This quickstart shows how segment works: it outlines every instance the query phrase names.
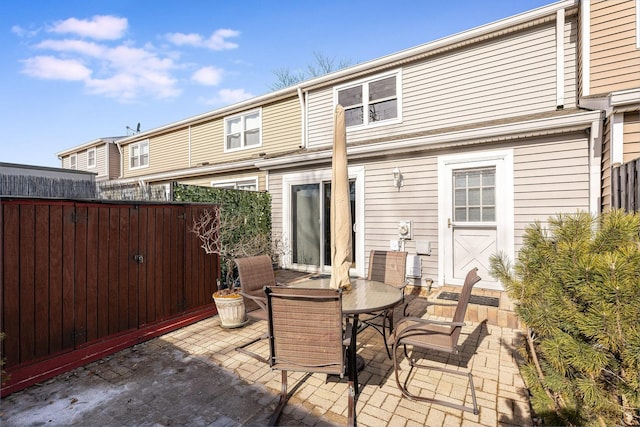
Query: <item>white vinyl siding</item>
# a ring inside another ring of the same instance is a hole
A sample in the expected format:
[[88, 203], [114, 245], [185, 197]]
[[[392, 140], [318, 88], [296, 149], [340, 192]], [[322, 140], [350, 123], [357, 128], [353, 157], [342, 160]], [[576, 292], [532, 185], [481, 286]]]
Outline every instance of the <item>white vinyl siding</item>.
[[[402, 122], [369, 130], [364, 129], [356, 132], [349, 132], [348, 138], [350, 143], [419, 132], [487, 121], [556, 110], [556, 44], [555, 23], [551, 22], [500, 38], [427, 58], [404, 66], [402, 72]], [[332, 88], [310, 92], [308, 110], [309, 131], [309, 147], [328, 145], [332, 140]], [[575, 18], [567, 18], [565, 25], [565, 108], [574, 107], [576, 98], [575, 63], [577, 32]]]

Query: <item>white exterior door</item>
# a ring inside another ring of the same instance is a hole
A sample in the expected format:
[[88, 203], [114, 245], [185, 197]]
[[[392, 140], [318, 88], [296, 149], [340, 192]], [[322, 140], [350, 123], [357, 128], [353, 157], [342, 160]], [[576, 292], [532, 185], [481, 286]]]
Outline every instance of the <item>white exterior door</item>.
[[496, 289], [502, 289], [501, 285], [489, 274], [489, 257], [499, 252], [505, 253], [513, 260], [513, 197], [512, 156], [511, 151], [478, 153], [459, 156], [448, 156], [440, 159], [439, 168], [439, 192], [440, 198], [439, 217], [440, 225], [439, 229], [440, 243], [439, 248], [440, 284], [462, 285], [467, 272], [474, 267], [478, 268], [478, 273], [482, 280], [478, 286]]

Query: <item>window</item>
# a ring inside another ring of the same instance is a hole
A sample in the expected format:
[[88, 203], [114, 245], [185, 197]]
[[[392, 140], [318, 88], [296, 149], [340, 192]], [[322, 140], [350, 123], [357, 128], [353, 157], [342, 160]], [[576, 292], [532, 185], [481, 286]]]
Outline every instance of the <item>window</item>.
[[401, 77], [399, 72], [393, 73], [360, 82], [356, 85], [344, 86], [337, 89], [336, 101], [345, 108], [345, 121], [346, 127], [368, 126], [381, 122], [397, 121], [401, 119], [399, 98]]
[[256, 176], [252, 178], [243, 179], [239, 180], [219, 181], [212, 181], [211, 184], [212, 187], [220, 188], [241, 190], [252, 191], [258, 191], [258, 180]]
[[225, 151], [230, 151], [261, 146], [261, 111], [258, 110], [225, 119]]
[[477, 169], [461, 170], [453, 172], [454, 196], [454, 217], [456, 222], [496, 222], [495, 182], [495, 168], [488, 168], [486, 169]]
[[149, 164], [149, 144], [148, 140], [133, 144], [130, 147], [130, 169], [134, 169], [143, 167], [147, 167]]
[[69, 168], [72, 169], [77, 169], [77, 156], [78, 155], [74, 154], [70, 156], [69, 161]]
[[95, 168], [96, 166], [96, 150], [97, 149], [94, 148], [87, 150], [87, 168]]

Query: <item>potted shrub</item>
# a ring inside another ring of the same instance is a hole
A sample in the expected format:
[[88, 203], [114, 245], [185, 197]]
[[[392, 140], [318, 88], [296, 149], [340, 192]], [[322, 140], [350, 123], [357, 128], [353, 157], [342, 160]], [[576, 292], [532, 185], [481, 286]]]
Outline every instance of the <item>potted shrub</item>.
[[190, 231], [196, 234], [201, 242], [201, 246], [207, 254], [219, 254], [222, 280], [217, 280], [217, 291], [212, 295], [219, 314], [222, 326], [230, 328], [242, 326], [246, 323], [246, 318], [244, 301], [239, 292], [239, 284], [234, 259], [264, 254], [269, 254], [275, 262], [286, 252], [286, 246], [280, 238], [272, 242], [271, 233], [265, 230], [247, 227], [248, 219], [241, 215], [235, 215], [230, 212], [224, 215], [222, 212], [205, 209], [198, 219], [194, 219], [193, 225]]

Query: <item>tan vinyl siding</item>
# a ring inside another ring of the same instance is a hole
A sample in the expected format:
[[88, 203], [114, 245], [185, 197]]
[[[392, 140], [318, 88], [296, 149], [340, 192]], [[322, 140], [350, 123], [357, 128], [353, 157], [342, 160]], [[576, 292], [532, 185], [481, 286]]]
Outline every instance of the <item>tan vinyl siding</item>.
[[[402, 70], [402, 123], [378, 126], [368, 129], [348, 132], [348, 142], [356, 142], [381, 137], [454, 126], [463, 123], [474, 123], [552, 110], [556, 109], [556, 72], [555, 23], [548, 23], [514, 34], [436, 56], [404, 66]], [[309, 143], [311, 147], [330, 143], [332, 136], [332, 116], [333, 88], [309, 94]], [[577, 32], [575, 18], [568, 18], [565, 27], [565, 107], [575, 106], [576, 93], [575, 64]]]
[[611, 156], [611, 128], [610, 121], [606, 121], [603, 131], [603, 145], [601, 157], [601, 175], [602, 173], [601, 203], [602, 211], [605, 212], [610, 210], [612, 201], [611, 196]]
[[297, 97], [262, 107], [262, 146], [224, 153], [224, 118], [217, 119], [203, 124], [193, 126], [191, 130], [191, 166], [196, 166], [206, 161], [210, 164], [223, 163], [257, 157], [261, 152], [270, 155], [297, 149], [301, 142], [301, 113]]
[[559, 213], [572, 213], [589, 210], [589, 184], [588, 139], [581, 134], [563, 139], [548, 139], [533, 143], [516, 147], [514, 151], [514, 232], [516, 253], [521, 247], [525, 228], [536, 220], [545, 221]]
[[120, 166], [122, 160], [120, 156], [120, 152], [115, 144], [110, 143], [110, 144], [105, 145], [109, 151], [109, 158], [108, 173], [109, 179], [115, 179], [119, 178], [120, 174]]
[[640, 157], [640, 112], [631, 112], [624, 115], [624, 135], [623, 162], [626, 163], [636, 159]]
[[640, 50], [636, 46], [636, 20], [635, 1], [628, 0], [591, 1], [591, 59], [590, 66], [592, 94], [605, 94], [610, 92], [640, 87]]
[[149, 166], [130, 170], [130, 150], [132, 145], [145, 140], [141, 140], [123, 147], [124, 163], [124, 178], [182, 169], [188, 168], [188, 152], [187, 148], [188, 138], [188, 130], [187, 128], [176, 131], [149, 138]]

